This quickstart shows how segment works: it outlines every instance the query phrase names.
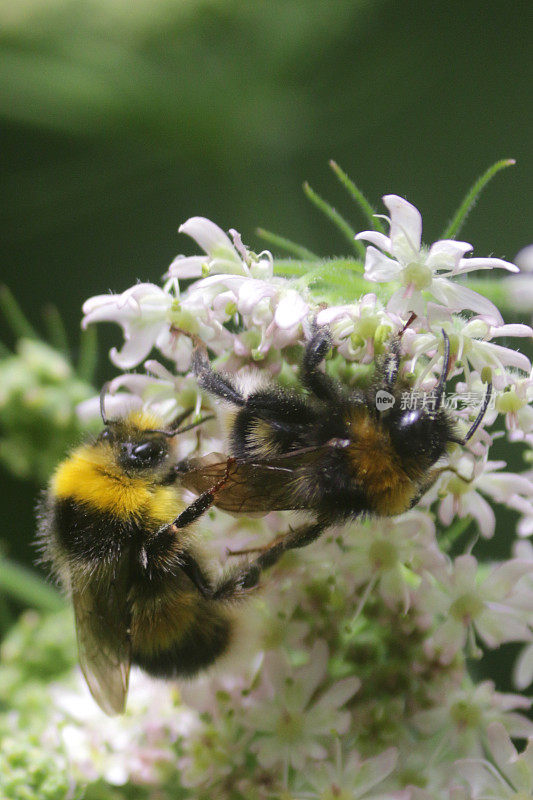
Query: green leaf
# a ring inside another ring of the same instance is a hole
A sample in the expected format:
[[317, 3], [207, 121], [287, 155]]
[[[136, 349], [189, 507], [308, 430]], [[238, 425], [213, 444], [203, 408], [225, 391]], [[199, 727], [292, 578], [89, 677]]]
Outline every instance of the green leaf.
[[354, 240], [356, 233], [347, 221], [337, 212], [335, 208], [328, 203], [313, 190], [306, 181], [303, 186], [305, 194], [318, 209], [333, 223], [346, 239], [354, 251], [363, 258], [365, 254], [365, 248], [362, 242]]
[[386, 233], [385, 229], [379, 217], [376, 216], [377, 211], [373, 208], [364, 195], [341, 168], [334, 160], [330, 160], [329, 165], [341, 183], [347, 190], [350, 195], [359, 207], [362, 213], [367, 219], [373, 229], [382, 233]]
[[33, 571], [6, 559], [0, 559], [0, 591], [10, 597], [17, 600], [25, 605], [43, 610], [56, 611], [64, 607], [64, 602], [60, 594]]
[[35, 330], [23, 312], [11, 291], [6, 285], [0, 286], [0, 311], [4, 316], [13, 333], [16, 338], [28, 338], [35, 339], [39, 338]]
[[312, 261], [316, 261], [320, 260], [320, 257], [305, 247], [285, 238], [263, 228], [259, 228], [255, 231], [259, 237], [272, 246], [277, 247], [301, 259], [306, 259]]
[[78, 362], [76, 369], [79, 377], [89, 383], [93, 381], [98, 359], [98, 346], [97, 331], [94, 326], [90, 326], [82, 330], [80, 341], [80, 348]]
[[44, 310], [43, 315], [48, 332], [49, 340], [53, 347], [61, 352], [69, 358], [69, 348], [67, 335], [65, 325], [57, 307], [50, 303]]
[[455, 237], [462, 227], [469, 213], [476, 202], [481, 192], [498, 172], [516, 163], [514, 159], [505, 159], [497, 162], [488, 169], [473, 185], [464, 198], [456, 213], [449, 224], [445, 231], [441, 234], [440, 239], [450, 239]]

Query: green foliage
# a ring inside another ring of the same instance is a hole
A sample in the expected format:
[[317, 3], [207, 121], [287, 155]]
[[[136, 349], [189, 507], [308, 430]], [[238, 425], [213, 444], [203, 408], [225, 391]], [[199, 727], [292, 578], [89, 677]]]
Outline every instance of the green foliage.
[[38, 735], [20, 732], [18, 736], [7, 736], [3, 738], [0, 753], [0, 796], [6, 800], [64, 800], [72, 796], [71, 791], [72, 787], [66, 764], [58, 761], [57, 754], [53, 759], [43, 748]]

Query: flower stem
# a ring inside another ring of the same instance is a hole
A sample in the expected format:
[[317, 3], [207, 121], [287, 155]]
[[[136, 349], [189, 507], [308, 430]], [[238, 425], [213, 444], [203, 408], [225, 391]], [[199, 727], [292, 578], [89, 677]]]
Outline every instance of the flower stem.
[[259, 237], [269, 244], [279, 248], [291, 254], [300, 259], [312, 261], [319, 261], [320, 257], [305, 247], [263, 228], [257, 228], [256, 232]]
[[53, 347], [61, 352], [68, 357], [69, 355], [69, 348], [67, 335], [64, 323], [57, 307], [50, 303], [45, 309], [43, 315], [48, 331], [48, 336]]
[[369, 222], [372, 228], [382, 233], [385, 233], [385, 229], [375, 211], [364, 195], [342, 169], [334, 160], [330, 160], [329, 165], [339, 180], [349, 193]]
[[476, 202], [480, 194], [485, 187], [499, 171], [515, 164], [515, 159], [504, 159], [497, 162], [487, 169], [473, 185], [467, 193], [453, 218], [439, 239], [451, 239], [455, 237], [462, 227], [469, 213]]
[[344, 236], [351, 246], [360, 257], [364, 259], [365, 253], [365, 247], [362, 242], [355, 240], [355, 232], [347, 221], [337, 212], [335, 208], [328, 203], [313, 190], [306, 181], [303, 186], [304, 192], [308, 198], [337, 228]]
[[96, 330], [93, 326], [89, 326], [81, 332], [79, 355], [77, 367], [78, 376], [82, 379], [90, 383], [93, 381], [98, 359], [98, 343]]

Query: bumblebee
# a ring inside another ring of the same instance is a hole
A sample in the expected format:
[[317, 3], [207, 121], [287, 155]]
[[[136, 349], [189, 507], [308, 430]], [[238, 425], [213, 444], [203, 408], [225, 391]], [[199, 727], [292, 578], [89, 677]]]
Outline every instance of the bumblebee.
[[[379, 366], [372, 387], [366, 391], [351, 391], [320, 370], [320, 365], [332, 345], [328, 328], [319, 328], [306, 346], [299, 377], [304, 392], [288, 391], [273, 385], [244, 395], [231, 378], [212, 369], [204, 347], [197, 340], [193, 358], [193, 368], [202, 389], [236, 407], [229, 435], [230, 462], [214, 454], [180, 465], [182, 485], [199, 493], [226, 474], [227, 479], [215, 499], [216, 506], [232, 513], [268, 512], [275, 510], [303, 510], [312, 512], [314, 521], [279, 536], [264, 548], [252, 548], [261, 553], [246, 567], [246, 575], [240, 577], [242, 584], [249, 587], [258, 582], [261, 570], [274, 564], [286, 550], [305, 546], [317, 539], [327, 527], [366, 515], [383, 516], [397, 515], [411, 508], [434, 482], [442, 469], [434, 466], [445, 454], [451, 442], [463, 445], [472, 437], [482, 420], [490, 400], [492, 387], [489, 382], [481, 409], [464, 438], [457, 433], [455, 422], [442, 405], [450, 363], [450, 341], [443, 330], [443, 370], [430, 399], [416, 396], [400, 374], [400, 336], [393, 338]], [[411, 400], [407, 409], [401, 401], [405, 391]]]
[[236, 622], [230, 601], [242, 596], [240, 584], [234, 576], [212, 579], [202, 562], [190, 525], [212, 505], [217, 489], [224, 485], [224, 475], [187, 507], [179, 493], [171, 450], [171, 438], [200, 424], [203, 420], [179, 428], [193, 410], [183, 412], [169, 429], [162, 428], [160, 419], [144, 412], [134, 412], [118, 420], [107, 420], [104, 413], [105, 386], [100, 401], [104, 429], [98, 438], [78, 447], [59, 465], [42, 500], [39, 515], [39, 536], [44, 557], [70, 596], [74, 609], [80, 665], [91, 693], [103, 711], [110, 715], [124, 712], [131, 662], [152, 675], [166, 677], [192, 676], [215, 661], [230, 647]]

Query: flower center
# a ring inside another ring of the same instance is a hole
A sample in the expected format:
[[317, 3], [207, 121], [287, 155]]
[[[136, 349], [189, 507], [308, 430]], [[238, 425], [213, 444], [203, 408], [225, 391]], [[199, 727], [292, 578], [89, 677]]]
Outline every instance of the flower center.
[[369, 558], [375, 569], [383, 571], [388, 569], [392, 569], [398, 561], [398, 552], [396, 546], [390, 542], [382, 539], [380, 540], [375, 540], [371, 545], [369, 549]]
[[415, 288], [419, 290], [427, 289], [431, 286], [433, 275], [431, 268], [424, 264], [416, 262], [412, 262], [403, 269], [402, 276], [402, 282], [405, 286], [414, 285]]
[[301, 740], [304, 727], [304, 720], [302, 715], [288, 712], [286, 709], [282, 713], [276, 726], [276, 733], [280, 740], [288, 744], [293, 744]]
[[462, 700], [452, 705], [450, 711], [450, 715], [455, 724], [462, 728], [475, 728], [479, 726], [481, 719], [481, 713], [478, 707], [466, 701]]
[[525, 400], [519, 397], [513, 389], [506, 391], [496, 397], [496, 408], [501, 413], [515, 413], [521, 409], [526, 404]]
[[457, 620], [461, 622], [466, 623], [478, 616], [483, 609], [483, 602], [473, 593], [467, 592], [458, 597], [450, 606], [450, 614]]

